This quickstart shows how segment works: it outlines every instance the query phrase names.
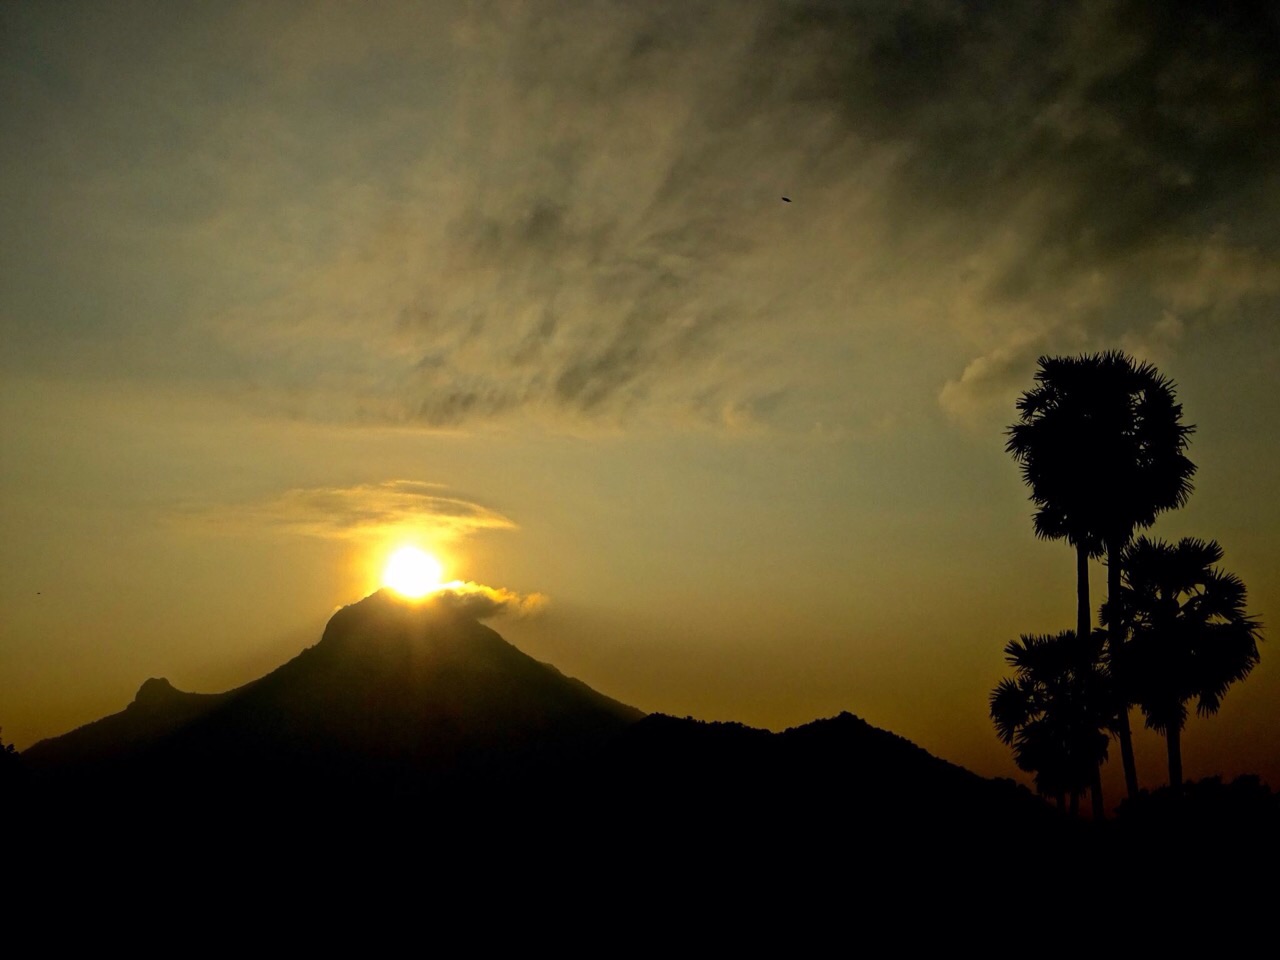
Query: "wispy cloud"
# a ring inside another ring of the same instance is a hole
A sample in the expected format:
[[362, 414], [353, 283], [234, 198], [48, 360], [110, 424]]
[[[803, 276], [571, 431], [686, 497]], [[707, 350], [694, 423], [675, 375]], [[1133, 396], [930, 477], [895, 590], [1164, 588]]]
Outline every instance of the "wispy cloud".
[[522, 618], [537, 616], [545, 610], [549, 602], [548, 598], [542, 593], [523, 594], [503, 588], [496, 588], [472, 582], [455, 581], [449, 584], [442, 590], [432, 595], [435, 601], [468, 616], [483, 619], [498, 616], [508, 616]]
[[[614, 424], [640, 420], [742, 426], [885, 419], [906, 395], [939, 398], [950, 414], [1005, 402], [994, 372], [1030, 351], [1184, 342], [1168, 335], [1279, 298], [1280, 212], [1273, 160], [1280, 151], [1280, 27], [1263, 5], [1025, 0], [1009, 4], [723, 0], [692, 5], [682, 2], [236, 7], [196, 29], [139, 33], [127, 17], [44, 38], [51, 51], [43, 74], [15, 55], [3, 110], [17, 128], [1, 158], [12, 190], [41, 215], [5, 272], [60, 299], [56, 316], [98, 318], [77, 340], [98, 368], [197, 379], [262, 409], [313, 419], [455, 427], [507, 422]], [[98, 278], [108, 296], [67, 301], [49, 263]], [[21, 363], [58, 327], [30, 322], [8, 339]], [[157, 303], [140, 312], [134, 289], [154, 290]], [[68, 363], [65, 336], [41, 354]], [[172, 91], [161, 110], [152, 90]]]
[[498, 512], [471, 501], [447, 494], [441, 485], [409, 480], [396, 480], [380, 483], [341, 487], [296, 488], [257, 503], [202, 505], [185, 507], [180, 516], [183, 521], [211, 531], [277, 530], [324, 539], [364, 539], [415, 531], [437, 542], [458, 539], [487, 529], [514, 529], [515, 523]]
[[[475, 502], [448, 493], [442, 485], [412, 480], [396, 480], [345, 487], [296, 488], [260, 501], [240, 504], [190, 505], [178, 512], [178, 521], [206, 533], [259, 535], [273, 531], [327, 540], [382, 541], [412, 533], [439, 546], [488, 530], [514, 529], [517, 525], [504, 515]], [[454, 580], [433, 594], [434, 601], [478, 619], [502, 616], [525, 618], [540, 614], [550, 601], [544, 593], [525, 593], [471, 581]]]
[[992, 408], [1008, 411], [1007, 396], [1027, 380], [1027, 369], [1034, 369], [1036, 358], [1043, 348], [1043, 339], [1033, 334], [1015, 336], [1010, 342], [985, 355], [973, 359], [965, 368], [959, 378], [946, 382], [939, 393], [939, 403], [946, 414], [955, 421], [967, 424], [977, 422]]
[[[726, 423], [783, 415], [821, 393], [833, 372], [804, 345], [827, 344], [842, 352], [877, 340], [882, 363], [909, 364], [909, 340], [885, 341], [867, 301], [875, 301], [905, 329], [943, 337], [949, 327], [979, 346], [941, 396], [949, 412], [1005, 401], [992, 372], [1022, 356], [1033, 339], [1050, 351], [1086, 342], [1138, 341], [1171, 310], [1194, 316], [1196, 302], [1222, 305], [1268, 288], [1269, 262], [1240, 249], [1261, 239], [1222, 228], [1264, 195], [1279, 142], [1275, 60], [1263, 37], [1276, 28], [1243, 12], [1155, 9], [1140, 3], [1067, 4], [1029, 2], [998, 9], [942, 0], [926, 4], [824, 2], [705, 6], [694, 16], [678, 5], [585, 5], [459, 18], [457, 55], [465, 85], [450, 131], [459, 152], [433, 171], [448, 188], [426, 195], [416, 183], [417, 211], [335, 260], [326, 274], [351, 289], [396, 291], [346, 330], [379, 356], [373, 381], [352, 370], [365, 415], [445, 426], [522, 416], [618, 420], [651, 414]], [[1194, 239], [1211, 235], [1232, 270], [1187, 272]], [[336, 299], [326, 291], [303, 312], [314, 318]], [[814, 304], [804, 288], [827, 284], [833, 298]], [[933, 317], [908, 291], [932, 288]], [[1170, 283], [1196, 275], [1194, 292]]]

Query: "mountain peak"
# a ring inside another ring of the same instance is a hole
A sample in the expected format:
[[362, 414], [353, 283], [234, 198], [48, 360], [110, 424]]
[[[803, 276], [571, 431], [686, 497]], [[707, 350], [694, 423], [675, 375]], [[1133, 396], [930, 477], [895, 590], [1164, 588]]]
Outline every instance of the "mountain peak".
[[283, 812], [309, 830], [330, 828], [335, 814], [366, 824], [431, 808], [490, 828], [509, 822], [510, 805], [586, 842], [622, 831], [638, 856], [674, 837], [683, 845], [735, 854], [760, 830], [798, 848], [823, 848], [835, 837], [864, 853], [864, 825], [896, 825], [885, 835], [910, 836], [927, 845], [987, 828], [1039, 822], [1044, 807], [1023, 790], [978, 777], [848, 713], [776, 734], [735, 724], [643, 715], [522, 652], [475, 618], [475, 610], [444, 595], [414, 602], [382, 590], [335, 611], [318, 642], [262, 678], [222, 694], [183, 693], [163, 677], [149, 677], [125, 710], [23, 751], [27, 767], [70, 805], [89, 794], [113, 818], [155, 815], [157, 796], [183, 799], [170, 808], [176, 827], [210, 816], [251, 830]]
[[137, 692], [133, 701], [134, 705], [145, 707], [168, 703], [180, 695], [167, 678], [157, 678], [153, 677], [145, 680]]
[[605, 696], [520, 651], [474, 617], [474, 608], [444, 595], [414, 602], [384, 589], [334, 612], [318, 642], [262, 678], [221, 695], [180, 692], [164, 677], [148, 678], [126, 710], [31, 748], [33, 764], [118, 778], [118, 784], [156, 782], [217, 783], [232, 794], [249, 783], [305, 795], [324, 790], [363, 794], [365, 782], [402, 795], [434, 789], [446, 781], [477, 782], [511, 778], [593, 754], [644, 713]]

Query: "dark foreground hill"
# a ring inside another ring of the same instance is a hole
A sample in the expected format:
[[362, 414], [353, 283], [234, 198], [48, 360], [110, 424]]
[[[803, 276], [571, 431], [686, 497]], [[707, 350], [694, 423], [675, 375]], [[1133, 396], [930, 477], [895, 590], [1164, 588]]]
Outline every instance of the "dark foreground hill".
[[[1267, 790], [1203, 791], [1198, 821], [1188, 821], [1183, 806], [1158, 805], [1131, 829], [1121, 819], [1100, 829], [1061, 817], [1013, 781], [984, 779], [847, 713], [782, 732], [641, 713], [537, 662], [447, 602], [413, 605], [379, 593], [334, 614], [319, 643], [261, 679], [223, 694], [188, 694], [159, 679], [147, 680], [126, 710], [29, 748], [0, 780], [7, 873], [32, 892], [64, 890], [69, 878], [81, 878], [86, 893], [126, 901], [125, 916], [161, 901], [204, 910], [211, 904], [277, 901], [282, 892], [342, 912], [361, 902], [364, 916], [385, 914], [387, 902], [400, 902], [404, 918], [417, 918], [427, 903], [521, 903], [542, 918], [590, 914], [614, 944], [647, 931], [689, 926], [720, 937], [730, 916], [740, 939], [770, 925], [795, 946], [810, 928], [852, 932], [887, 924], [912, 937], [923, 916], [1003, 918], [1011, 903], [1023, 917], [1042, 911], [1075, 917], [1107, 881], [1140, 864], [1155, 877], [1186, 870], [1188, 850], [1218, 871], [1275, 851], [1275, 802]], [[928, 936], [951, 936], [935, 923]]]
[[154, 789], [190, 791], [192, 803], [216, 794], [221, 802], [243, 796], [248, 783], [259, 798], [305, 793], [313, 804], [319, 798], [350, 800], [423, 793], [494, 780], [508, 781], [591, 754], [643, 715], [519, 651], [488, 628], [445, 603], [410, 604], [381, 591], [334, 614], [320, 642], [266, 676], [228, 693], [205, 695], [180, 692], [163, 679], [148, 679], [126, 710], [31, 747], [22, 755], [31, 773], [41, 781], [83, 789], [97, 786], [118, 793]]
[[48, 831], [49, 839], [158, 836], [213, 843], [252, 836], [312, 846], [321, 835], [330, 848], [353, 842], [358, 851], [429, 847], [432, 856], [496, 854], [546, 844], [562, 856], [592, 857], [607, 849], [651, 870], [693, 851], [706, 868], [732, 872], [795, 858], [855, 857], [901, 861], [1010, 832], [1057, 838], [1069, 829], [1023, 787], [979, 777], [847, 713], [780, 733], [656, 715], [648, 717], [529, 657], [448, 603], [409, 604], [382, 592], [336, 612], [319, 643], [271, 673], [236, 690], [214, 695], [183, 694], [161, 679], [148, 680], [126, 710], [34, 746], [22, 755], [35, 832]]

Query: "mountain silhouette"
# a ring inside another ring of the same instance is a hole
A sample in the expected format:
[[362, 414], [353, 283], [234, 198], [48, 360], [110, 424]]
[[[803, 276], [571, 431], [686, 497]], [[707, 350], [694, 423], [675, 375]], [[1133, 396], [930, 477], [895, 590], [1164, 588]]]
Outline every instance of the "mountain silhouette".
[[77, 770], [82, 773], [107, 770], [116, 765], [133, 761], [163, 739], [233, 698], [238, 691], [215, 694], [201, 694], [179, 691], [165, 678], [150, 678], [143, 683], [132, 702], [125, 710], [85, 725], [66, 734], [36, 743], [22, 754], [25, 764], [37, 771]]
[[54, 835], [67, 853], [114, 844], [112, 856], [127, 856], [138, 836], [171, 836], [208, 844], [204, 855], [217, 858], [227, 844], [253, 842], [314, 858], [322, 837], [328, 863], [363, 864], [374, 850], [415, 849], [462, 864], [485, 858], [594, 862], [603, 847], [636, 867], [632, 880], [660, 873], [695, 850], [717, 876], [755, 875], [765, 863], [796, 870], [815, 850], [889, 863], [1012, 831], [1052, 844], [1067, 842], [1072, 829], [1022, 786], [978, 776], [847, 713], [777, 733], [739, 725], [648, 714], [606, 696], [521, 652], [448, 599], [413, 604], [381, 591], [334, 613], [320, 641], [277, 669], [237, 689], [218, 694], [186, 694], [158, 677], [146, 681], [125, 710], [33, 746], [22, 754], [40, 845]]
[[158, 782], [202, 793], [237, 793], [246, 782], [278, 794], [390, 793], [413, 794], [450, 784], [512, 779], [536, 769], [556, 767], [600, 747], [643, 714], [526, 655], [446, 601], [411, 603], [382, 590], [333, 614], [319, 643], [264, 677], [229, 692], [209, 695], [180, 692], [165, 679], [148, 679], [126, 710], [31, 747], [21, 755], [34, 774], [50, 781], [99, 781], [116, 792], [148, 788]]
[[608, 697], [521, 652], [448, 599], [413, 604], [382, 591], [335, 612], [318, 643], [253, 683], [219, 694], [186, 694], [160, 678], [148, 679], [125, 710], [30, 747], [0, 771], [9, 872], [37, 891], [59, 890], [73, 864], [115, 881], [92, 888], [136, 901], [138, 888], [182, 905], [218, 903], [233, 889], [272, 904], [283, 888], [359, 902], [378, 915], [394, 902], [411, 918], [443, 888], [486, 902], [498, 890], [551, 917], [571, 903], [585, 916], [614, 917], [624, 930], [642, 930], [663, 919], [714, 927], [723, 916], [748, 918], [743, 936], [769, 917], [788, 926], [823, 918], [897, 916], [906, 904], [930, 904], [962, 918], [990, 907], [992, 895], [1013, 898], [1033, 875], [1039, 904], [1051, 911], [1095, 897], [1093, 881], [1140, 861], [1172, 874], [1184, 855], [1167, 837], [1201, 838], [1217, 864], [1224, 855], [1251, 856], [1252, 846], [1226, 842], [1243, 823], [1264, 846], [1277, 837], [1277, 801], [1263, 785], [1238, 784], [1196, 791], [1197, 816], [1159, 796], [1097, 827], [1059, 814], [1019, 784], [979, 776], [848, 713], [777, 732], [642, 712]]

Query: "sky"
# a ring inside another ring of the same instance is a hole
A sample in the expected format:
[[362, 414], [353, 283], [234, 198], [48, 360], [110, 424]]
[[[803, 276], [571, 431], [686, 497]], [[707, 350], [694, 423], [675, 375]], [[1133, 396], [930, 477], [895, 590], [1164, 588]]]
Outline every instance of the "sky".
[[[1152, 536], [1217, 538], [1264, 626], [1261, 664], [1226, 696], [1218, 717], [1191, 720], [1182, 738], [1187, 776], [1258, 772], [1280, 788], [1280, 669], [1267, 625], [1280, 621], [1277, 562], [1280, 380], [1280, 18], [1267, 2], [801, 2], [227, 3], [4, 3], [0, 21], [0, 737], [21, 747], [124, 707], [145, 678], [164, 675], [181, 689], [214, 692], [251, 680], [316, 642], [332, 610], [372, 592], [392, 547], [411, 541], [438, 553], [449, 575], [502, 590], [493, 626], [523, 650], [640, 709], [779, 729], [848, 710], [986, 776], [1020, 776], [986, 715], [1009, 639], [1075, 625], [1074, 552], [1064, 543], [1035, 540], [1027, 491], [1003, 444], [1039, 356], [1123, 349], [1176, 381], [1198, 468], [1191, 503], [1157, 521]], [[1162, 741], [1147, 731], [1136, 737], [1144, 785], [1165, 779]], [[1094, 598], [1105, 595], [1105, 570], [1093, 567]], [[1118, 749], [1107, 787], [1118, 798]]]

